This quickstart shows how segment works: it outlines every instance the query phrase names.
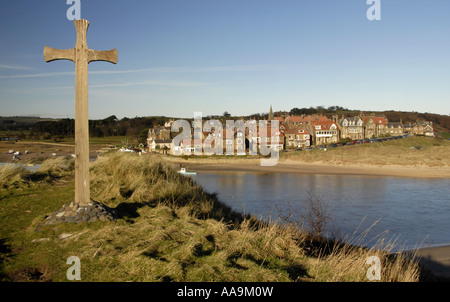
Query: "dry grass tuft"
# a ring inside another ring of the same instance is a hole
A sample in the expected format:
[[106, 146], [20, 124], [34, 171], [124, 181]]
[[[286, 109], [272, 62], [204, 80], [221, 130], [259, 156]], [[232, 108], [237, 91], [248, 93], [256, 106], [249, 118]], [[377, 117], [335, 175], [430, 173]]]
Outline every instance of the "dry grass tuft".
[[215, 196], [207, 193], [196, 183], [190, 178], [179, 174], [166, 162], [160, 156], [147, 156], [139, 157], [135, 155], [115, 153], [104, 157], [93, 163], [91, 169], [91, 195], [93, 199], [113, 207], [124, 203], [140, 205], [152, 205], [161, 204], [168, 205], [174, 208], [181, 207], [188, 207], [190, 212], [202, 217], [236, 217], [236, 213], [232, 213], [231, 209], [220, 203]]
[[22, 165], [12, 164], [7, 164], [9, 165], [0, 166], [0, 188], [7, 188], [13, 186], [18, 186], [22, 185], [25, 181], [25, 180], [30, 174], [30, 173], [26, 168], [26, 167]]
[[64, 157], [55, 157], [46, 160], [41, 164], [37, 172], [39, 174], [44, 174], [56, 176], [62, 176], [67, 175], [73, 172], [74, 168], [74, 159], [67, 159]]

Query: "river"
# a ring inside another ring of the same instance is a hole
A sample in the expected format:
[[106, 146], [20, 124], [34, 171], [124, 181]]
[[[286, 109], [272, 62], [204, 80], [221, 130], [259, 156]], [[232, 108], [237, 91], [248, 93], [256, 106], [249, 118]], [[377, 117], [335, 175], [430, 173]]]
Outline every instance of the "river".
[[235, 172], [203, 172], [191, 177], [207, 191], [218, 193], [218, 198], [236, 211], [243, 212], [264, 219], [277, 219], [279, 213], [294, 213], [298, 219], [305, 212], [304, 203], [309, 193], [313, 198], [319, 198], [326, 206], [326, 212], [329, 216], [327, 228], [329, 234], [336, 234], [348, 241], [371, 247], [378, 244], [380, 238], [384, 238], [385, 242], [391, 242], [394, 246], [388, 248], [386, 243], [382, 246], [394, 251], [422, 247], [445, 245], [450, 245], [450, 183], [448, 179], [432, 179], [392, 177], [297, 174], [274, 174]]
[[0, 163], [0, 167], [5, 166], [12, 165], [10, 166], [17, 165], [22, 166], [26, 168], [28, 170], [33, 173], [37, 171], [39, 169], [40, 165], [40, 164], [33, 165], [29, 165], [14, 163]]

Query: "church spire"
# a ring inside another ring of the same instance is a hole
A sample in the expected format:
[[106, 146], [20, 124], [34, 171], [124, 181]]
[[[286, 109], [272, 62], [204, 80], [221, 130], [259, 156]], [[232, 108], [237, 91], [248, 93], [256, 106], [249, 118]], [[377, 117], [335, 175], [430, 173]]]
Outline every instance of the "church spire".
[[270, 109], [268, 120], [271, 121], [274, 119], [273, 110], [272, 111], [272, 106], [271, 104]]

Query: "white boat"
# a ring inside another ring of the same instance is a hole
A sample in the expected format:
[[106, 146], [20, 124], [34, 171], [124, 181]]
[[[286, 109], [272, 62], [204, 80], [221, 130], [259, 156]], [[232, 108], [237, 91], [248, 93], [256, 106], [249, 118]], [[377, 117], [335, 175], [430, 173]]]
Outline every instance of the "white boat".
[[126, 148], [122, 148], [118, 150], [120, 151], [118, 152], [122, 152], [123, 154], [123, 152], [128, 153], [134, 153], [134, 150], [133, 150]]
[[184, 175], [197, 175], [197, 172], [193, 171], [187, 171], [186, 168], [181, 168], [180, 171], [177, 172]]

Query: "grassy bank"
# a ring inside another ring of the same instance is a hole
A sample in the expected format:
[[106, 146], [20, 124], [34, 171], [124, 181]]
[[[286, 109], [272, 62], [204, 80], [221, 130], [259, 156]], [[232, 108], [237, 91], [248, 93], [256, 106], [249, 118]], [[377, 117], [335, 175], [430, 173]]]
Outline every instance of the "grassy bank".
[[138, 157], [134, 155], [113, 153], [97, 160], [91, 167], [91, 198], [118, 210], [120, 218], [115, 222], [100, 222], [81, 224], [64, 224], [52, 226], [42, 226], [42, 222], [47, 215], [57, 210], [73, 198], [73, 164], [66, 160], [57, 160], [43, 164], [37, 174], [30, 174], [23, 170], [13, 171], [1, 166], [0, 199], [0, 277], [2, 281], [66, 281], [67, 259], [73, 255], [81, 258], [81, 281], [204, 281], [273, 281], [277, 282], [306, 281], [368, 281], [366, 273], [370, 266], [365, 263], [370, 256], [379, 256], [382, 268], [381, 281], [419, 281], [422, 277], [419, 266], [400, 255], [393, 256], [379, 250], [369, 250], [343, 243], [318, 238], [297, 223], [278, 224], [274, 223], [263, 223], [254, 217], [240, 215], [221, 203], [214, 195], [207, 193], [189, 178], [178, 174], [159, 156]]
[[328, 148], [327, 151], [319, 150], [282, 153], [281, 160], [291, 160], [312, 163], [320, 163], [350, 165], [398, 166], [415, 166], [438, 167], [450, 167], [450, 141], [444, 139], [424, 137], [410, 137], [402, 139], [356, 145], [337, 147], [339, 148]]

